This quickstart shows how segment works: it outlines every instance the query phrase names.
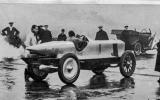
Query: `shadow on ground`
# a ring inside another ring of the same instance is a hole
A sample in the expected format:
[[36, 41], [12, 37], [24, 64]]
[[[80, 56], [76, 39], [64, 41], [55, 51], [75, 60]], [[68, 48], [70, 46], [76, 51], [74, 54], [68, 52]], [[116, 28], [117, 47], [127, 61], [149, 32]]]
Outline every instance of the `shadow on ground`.
[[[28, 100], [38, 99], [39, 100], [47, 98], [56, 98], [59, 100], [83, 100], [91, 97], [95, 97], [111, 95], [113, 93], [118, 92], [125, 91], [125, 89], [130, 89], [134, 88], [135, 84], [134, 79], [130, 77], [131, 78], [124, 78], [119, 81], [108, 81], [108, 80], [104, 74], [100, 74], [102, 75], [94, 75], [90, 80], [88, 85], [80, 87], [77, 86], [72, 84], [70, 85], [65, 85], [59, 88], [55, 89], [50, 88], [50, 86], [47, 81], [37, 82], [34, 81], [28, 82], [27, 81], [25, 86], [26, 88], [25, 98]], [[103, 88], [103, 92], [102, 90]]]

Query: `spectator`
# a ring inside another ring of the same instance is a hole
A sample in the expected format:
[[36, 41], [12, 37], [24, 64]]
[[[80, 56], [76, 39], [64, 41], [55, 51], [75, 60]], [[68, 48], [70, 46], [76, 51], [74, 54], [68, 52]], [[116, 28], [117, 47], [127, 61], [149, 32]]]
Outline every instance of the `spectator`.
[[48, 30], [48, 25], [44, 25], [44, 30], [40, 25], [39, 30], [39, 37], [41, 41], [41, 43], [49, 42], [52, 41], [52, 35], [50, 30]]
[[102, 29], [104, 27], [102, 26], [97, 27], [99, 28], [99, 30], [96, 34], [96, 36], [95, 40], [109, 40], [107, 33]]
[[19, 31], [14, 27], [13, 26], [14, 23], [13, 22], [9, 22], [9, 26], [5, 28], [2, 30], [2, 34], [3, 36], [7, 36], [7, 38], [6, 38], [9, 43], [10, 44], [16, 47], [19, 47], [19, 44], [21, 44], [21, 41], [19, 37]]
[[[160, 72], [160, 40], [157, 44], [158, 49], [157, 50], [157, 55], [155, 67], [155, 71]], [[160, 84], [160, 77], [158, 81]]]
[[9, 26], [3, 29], [2, 31], [2, 35], [5, 35], [10, 37], [15, 35], [19, 35], [19, 31], [14, 27], [13, 26], [14, 23], [13, 22], [9, 22]]
[[129, 42], [128, 38], [129, 36], [128, 37], [129, 31], [128, 30], [128, 26], [126, 26], [128, 25], [124, 26], [124, 30], [122, 31], [121, 35], [120, 39], [121, 37], [121, 40], [125, 42], [125, 50], [130, 50], [132, 48]]
[[30, 46], [37, 45], [39, 43], [36, 37], [39, 37], [37, 36], [38, 30], [38, 26], [34, 25], [32, 25], [31, 29], [31, 33], [28, 34], [26, 40], [25, 44], [26, 46]]
[[62, 29], [60, 34], [58, 36], [58, 41], [66, 41], [67, 38], [65, 34], [64, 35], [65, 29]]

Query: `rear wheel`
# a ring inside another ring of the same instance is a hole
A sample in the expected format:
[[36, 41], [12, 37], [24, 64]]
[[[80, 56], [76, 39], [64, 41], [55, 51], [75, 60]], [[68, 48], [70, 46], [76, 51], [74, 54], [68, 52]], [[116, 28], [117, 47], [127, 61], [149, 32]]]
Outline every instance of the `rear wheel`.
[[66, 83], [67, 84], [71, 84], [76, 81], [79, 75], [80, 71], [80, 66], [78, 60], [76, 56], [72, 54], [69, 54], [65, 55], [65, 56], [61, 58], [60, 63], [58, 70], [58, 74], [62, 82]]
[[47, 77], [48, 74], [49, 73], [43, 70], [41, 70], [40, 71], [39, 66], [33, 65], [29, 65], [28, 70], [28, 72], [31, 78], [36, 81], [41, 81]]
[[122, 55], [120, 65], [120, 70], [121, 74], [125, 77], [129, 77], [132, 76], [133, 72], [134, 73], [136, 65], [136, 61], [135, 56], [131, 51], [127, 51]]
[[134, 45], [134, 52], [136, 56], [137, 54], [137, 56], [141, 54], [142, 49], [142, 45], [138, 42]]

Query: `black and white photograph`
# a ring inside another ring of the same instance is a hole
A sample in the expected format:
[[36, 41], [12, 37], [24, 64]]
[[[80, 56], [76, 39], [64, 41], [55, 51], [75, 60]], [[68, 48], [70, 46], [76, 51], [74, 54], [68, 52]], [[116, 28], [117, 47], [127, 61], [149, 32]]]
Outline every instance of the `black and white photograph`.
[[0, 100], [160, 100], [160, 0], [79, 0], [0, 0]]

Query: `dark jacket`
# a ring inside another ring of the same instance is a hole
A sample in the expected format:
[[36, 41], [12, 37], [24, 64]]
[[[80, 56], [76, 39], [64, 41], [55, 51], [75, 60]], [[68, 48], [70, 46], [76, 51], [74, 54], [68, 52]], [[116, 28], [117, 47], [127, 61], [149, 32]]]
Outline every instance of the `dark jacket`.
[[58, 35], [58, 41], [66, 41], [67, 37], [66, 35], [61, 33], [61, 34]]
[[14, 26], [11, 31], [9, 27], [7, 27], [2, 30], [2, 35], [11, 36], [17, 35], [16, 36], [20, 33], [19, 32]]
[[124, 43], [125, 41], [125, 50], [131, 50], [132, 48], [131, 44], [130, 44], [128, 39], [129, 37], [129, 31], [127, 30], [123, 30], [121, 34], [120, 38]]
[[8, 43], [18, 48], [19, 48], [22, 43], [21, 39], [19, 37], [19, 32], [14, 26], [11, 31], [9, 27], [7, 27], [2, 30], [2, 35], [3, 35], [7, 36], [6, 39]]
[[108, 36], [106, 32], [102, 30], [101, 30], [97, 32], [95, 40], [109, 40]]
[[158, 42], [157, 45], [158, 49], [157, 50], [157, 55], [155, 67], [155, 71], [156, 71], [160, 72], [160, 42]]
[[128, 42], [128, 34], [129, 34], [128, 30], [123, 30], [121, 34], [121, 37], [120, 37], [122, 41], [127, 42]]
[[39, 38], [41, 41], [41, 43], [48, 42], [52, 41], [52, 36], [51, 31], [47, 30], [41, 30], [39, 33]]

